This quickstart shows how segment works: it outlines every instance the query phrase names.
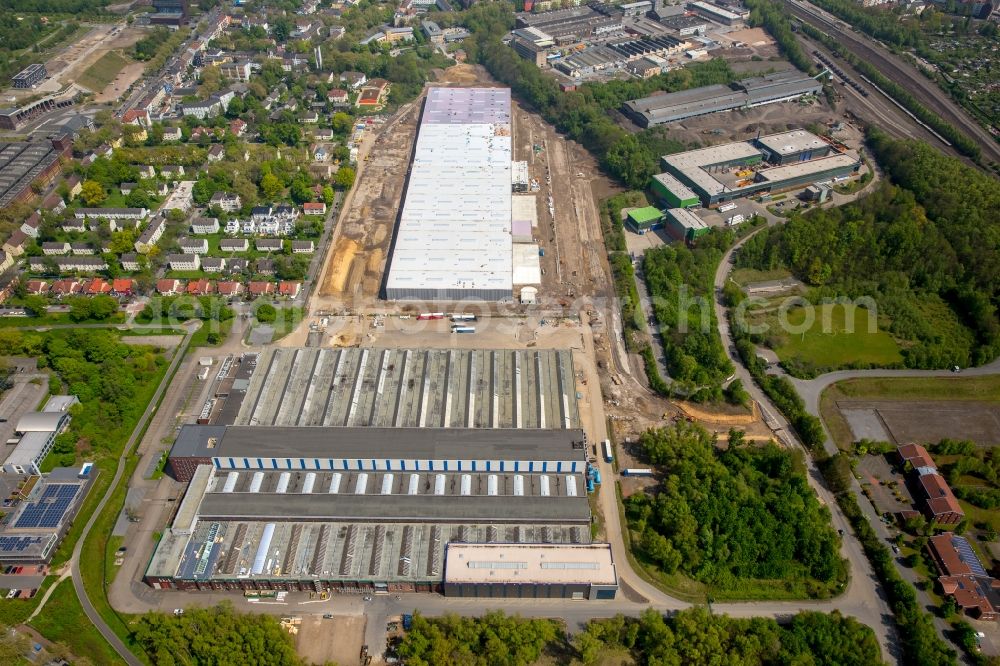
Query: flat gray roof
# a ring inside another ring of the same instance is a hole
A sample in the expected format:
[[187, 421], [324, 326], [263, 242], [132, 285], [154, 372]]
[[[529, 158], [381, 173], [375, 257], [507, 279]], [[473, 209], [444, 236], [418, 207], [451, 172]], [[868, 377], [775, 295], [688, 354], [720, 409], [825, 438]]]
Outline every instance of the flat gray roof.
[[264, 350], [259, 357], [236, 422], [240, 425], [514, 428], [578, 428], [580, 424], [573, 359], [569, 350], [411, 349], [351, 348], [339, 349], [285, 348]]
[[362, 522], [406, 522], [411, 521], [440, 523], [473, 522], [496, 523], [590, 523], [589, 503], [584, 488], [583, 494], [575, 497], [482, 496], [394, 495], [371, 495], [312, 493], [308, 494], [246, 493], [206, 493], [199, 509], [199, 520], [218, 520]]
[[762, 137], [758, 142], [772, 152], [783, 156], [816, 149], [829, 148], [829, 144], [817, 136], [804, 130], [794, 130], [786, 132]]
[[31, 412], [21, 417], [18, 422], [15, 430], [22, 433], [37, 432], [54, 432], [58, 430], [63, 420], [68, 417], [62, 412]]
[[[313, 427], [233, 426], [184, 425], [171, 452], [171, 457], [193, 457], [332, 458], [384, 458], [426, 460], [461, 460], [473, 455], [487, 459], [556, 461], [582, 457], [579, 450], [573, 450], [573, 442], [583, 442], [584, 435], [581, 429], [559, 430], [436, 428]], [[211, 438], [217, 438], [215, 446], [211, 446]]]

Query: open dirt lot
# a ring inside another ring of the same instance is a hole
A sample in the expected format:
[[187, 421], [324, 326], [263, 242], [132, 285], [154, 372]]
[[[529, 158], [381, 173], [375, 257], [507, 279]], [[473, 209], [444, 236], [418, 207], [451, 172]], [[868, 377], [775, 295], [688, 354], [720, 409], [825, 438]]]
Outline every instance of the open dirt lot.
[[917, 401], [839, 400], [837, 406], [850, 428], [855, 439], [868, 438], [886, 440], [899, 444], [910, 442], [934, 442], [944, 438], [970, 439], [982, 445], [1000, 445], [1000, 405], [970, 401], [941, 402]]
[[366, 624], [366, 617], [359, 615], [349, 616], [337, 615], [327, 620], [318, 615], [307, 615], [302, 618], [296, 640], [296, 648], [299, 655], [307, 663], [318, 664], [333, 663], [343, 665], [358, 663], [358, 659], [363, 643]]
[[[51, 87], [47, 92], [54, 92], [77, 80], [83, 72], [96, 62], [106, 53], [113, 50], [121, 50], [126, 51], [146, 33], [142, 29], [117, 25], [98, 25], [45, 64], [51, 78], [44, 84]], [[133, 68], [124, 69], [119, 75], [118, 86], [123, 81], [122, 74]], [[109, 85], [113, 88], [116, 82], [114, 81]], [[129, 83], [125, 83], [126, 89]]]

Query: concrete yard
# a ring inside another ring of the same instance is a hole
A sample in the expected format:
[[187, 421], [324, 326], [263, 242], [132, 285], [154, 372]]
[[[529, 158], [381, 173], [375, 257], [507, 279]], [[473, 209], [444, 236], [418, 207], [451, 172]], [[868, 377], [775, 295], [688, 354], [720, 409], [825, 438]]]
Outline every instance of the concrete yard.
[[367, 618], [363, 615], [338, 615], [328, 618], [323, 618], [318, 615], [308, 615], [302, 618], [296, 638], [296, 648], [299, 655], [306, 663], [321, 664], [356, 664], [364, 640]]
[[263, 351], [235, 423], [243, 425], [324, 425], [401, 427], [564, 428], [579, 427], [580, 418], [575, 393], [576, 378], [570, 351], [542, 350], [496, 350], [347, 348], [343, 349], [283, 348]]

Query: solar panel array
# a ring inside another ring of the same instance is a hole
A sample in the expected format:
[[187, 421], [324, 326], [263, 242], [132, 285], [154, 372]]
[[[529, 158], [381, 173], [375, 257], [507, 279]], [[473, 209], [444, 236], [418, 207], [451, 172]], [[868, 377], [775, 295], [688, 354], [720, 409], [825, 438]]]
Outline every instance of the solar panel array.
[[959, 553], [960, 559], [968, 566], [974, 575], [979, 576], [987, 577], [988, 574], [974, 551], [966, 539], [962, 537], [956, 536], [952, 538], [952, 543]]
[[46, 486], [41, 497], [30, 503], [26, 506], [16, 521], [14, 527], [19, 528], [55, 528], [59, 526], [66, 512], [73, 502], [79, 490], [80, 486], [76, 484], [51, 484]]
[[21, 552], [37, 544], [41, 543], [43, 537], [33, 536], [0, 536], [0, 552], [8, 553], [15, 552]]

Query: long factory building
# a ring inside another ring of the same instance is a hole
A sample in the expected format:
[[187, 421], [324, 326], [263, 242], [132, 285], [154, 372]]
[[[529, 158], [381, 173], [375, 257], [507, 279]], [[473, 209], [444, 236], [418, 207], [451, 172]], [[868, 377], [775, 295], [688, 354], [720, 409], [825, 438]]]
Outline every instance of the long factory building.
[[671, 178], [654, 178], [651, 186], [661, 199], [674, 206], [678, 200], [688, 200], [692, 191], [706, 207], [751, 196], [776, 193], [828, 180], [848, 177], [857, 173], [861, 165], [860, 156], [804, 130], [793, 130], [749, 140], [724, 144], [663, 156], [660, 163]]
[[743, 79], [730, 85], [717, 84], [671, 93], [655, 95], [625, 102], [623, 109], [632, 120], [642, 127], [649, 127], [720, 112], [751, 108], [768, 104], [793, 100], [803, 96], [822, 92], [822, 83], [793, 69], [767, 75]]
[[428, 89], [402, 209], [394, 237], [384, 291], [388, 300], [464, 300], [495, 301], [513, 297], [512, 180], [511, 98], [509, 88], [433, 88]]
[[[493, 430], [489, 429], [201, 426], [184, 426], [170, 454], [171, 465], [185, 457], [199, 463], [171, 527], [166, 530], [146, 571], [145, 581], [155, 589], [292, 590], [351, 592], [427, 591], [459, 596], [613, 598], [617, 587], [609, 546], [591, 543], [585, 435], [579, 430]], [[519, 553], [516, 566], [501, 564], [512, 549]], [[464, 544], [481, 544], [480, 548], [454, 555]], [[448, 570], [452, 570], [455, 584], [449, 586]], [[525, 571], [520, 578], [509, 566]]]
[[247, 384], [240, 410], [233, 423], [241, 425], [516, 428], [579, 428], [575, 372], [570, 350], [407, 349], [359, 348], [326, 349], [312, 348], [272, 348], [264, 351], [256, 360], [256, 367]]

